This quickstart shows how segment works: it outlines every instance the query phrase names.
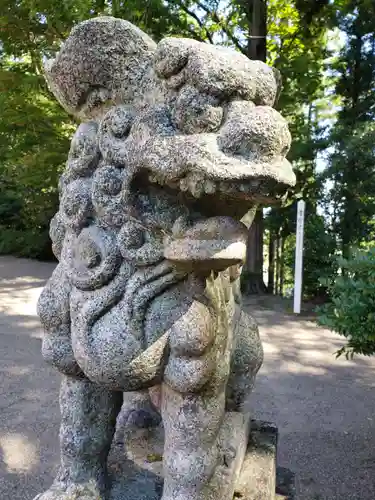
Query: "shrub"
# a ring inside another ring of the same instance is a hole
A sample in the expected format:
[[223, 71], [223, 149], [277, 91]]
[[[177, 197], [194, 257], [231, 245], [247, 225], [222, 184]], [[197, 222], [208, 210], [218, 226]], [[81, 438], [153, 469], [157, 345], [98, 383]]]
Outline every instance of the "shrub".
[[328, 288], [328, 293], [331, 301], [318, 309], [318, 322], [346, 338], [348, 342], [336, 353], [338, 357], [343, 354], [349, 359], [355, 354], [372, 355], [375, 351], [375, 248], [367, 251], [356, 250], [349, 259], [339, 259], [338, 263], [342, 273], [332, 281], [327, 280], [325, 284]]
[[20, 257], [31, 258], [42, 260], [53, 260], [54, 258], [52, 251], [50, 238], [49, 237], [48, 231], [24, 230], [16, 230], [12, 228], [5, 228], [0, 226], [0, 255], [12, 255]]

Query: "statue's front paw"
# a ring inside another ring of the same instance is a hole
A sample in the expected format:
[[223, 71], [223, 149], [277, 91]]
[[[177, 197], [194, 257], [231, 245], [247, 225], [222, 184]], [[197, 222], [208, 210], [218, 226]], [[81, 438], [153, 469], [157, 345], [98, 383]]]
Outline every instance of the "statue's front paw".
[[36, 496], [33, 500], [104, 500], [103, 496], [98, 489], [96, 485], [90, 483], [83, 485], [71, 485], [65, 488], [58, 486], [53, 486], [45, 492]]

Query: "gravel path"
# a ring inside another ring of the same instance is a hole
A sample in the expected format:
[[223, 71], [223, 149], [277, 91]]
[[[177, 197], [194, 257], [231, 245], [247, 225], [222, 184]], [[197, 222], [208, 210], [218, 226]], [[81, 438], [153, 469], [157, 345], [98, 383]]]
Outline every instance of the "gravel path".
[[[333, 354], [341, 344], [341, 338], [306, 321], [301, 321], [274, 311], [259, 308], [251, 303], [249, 308], [258, 320], [265, 350], [265, 362], [258, 377], [256, 389], [252, 399], [255, 417], [276, 422], [280, 430], [279, 453], [279, 465], [290, 469], [296, 474], [297, 500], [375, 500], [375, 417], [374, 378], [375, 358], [358, 358], [353, 361], [335, 360]], [[52, 271], [54, 265], [0, 256], [0, 498], [6, 500], [32, 500], [35, 494], [50, 486], [58, 460], [58, 431], [59, 415], [57, 399], [60, 376], [43, 364], [40, 353], [41, 330], [35, 314], [35, 304], [41, 288]]]

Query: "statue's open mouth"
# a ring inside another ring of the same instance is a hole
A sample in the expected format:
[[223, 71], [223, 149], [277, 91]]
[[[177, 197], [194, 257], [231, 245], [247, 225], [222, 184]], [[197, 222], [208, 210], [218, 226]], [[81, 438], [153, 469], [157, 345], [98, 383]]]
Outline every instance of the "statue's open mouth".
[[[270, 192], [275, 200], [280, 199], [285, 195], [287, 182], [283, 185], [278, 181], [271, 177], [252, 176], [248, 178], [228, 180], [216, 179], [205, 177], [203, 172], [199, 173], [189, 173], [180, 178], [167, 179], [153, 172], [143, 174], [136, 182], [148, 183], [155, 188], [168, 192], [178, 198], [180, 202], [195, 210], [208, 216], [227, 215], [240, 220], [253, 206], [263, 202], [269, 204]], [[275, 164], [275, 170], [281, 165]]]
[[[242, 264], [246, 256], [247, 227], [240, 220], [254, 205], [252, 199], [243, 191], [226, 190], [226, 183], [218, 181], [216, 187], [213, 181], [207, 181], [203, 179], [193, 179], [192, 175], [179, 180], [175, 179], [164, 185], [164, 179], [157, 179], [153, 174], [135, 177], [132, 190], [138, 195], [139, 200], [148, 199], [152, 204], [152, 199], [163, 199], [170, 212], [176, 209], [176, 217], [164, 239], [164, 258], [174, 263], [180, 268], [189, 271], [194, 267], [194, 272], [206, 274], [213, 270], [219, 271], [235, 264]], [[204, 193], [204, 186], [211, 182], [216, 189], [209, 193]], [[181, 189], [181, 182], [184, 188], [187, 184], [188, 189]]]

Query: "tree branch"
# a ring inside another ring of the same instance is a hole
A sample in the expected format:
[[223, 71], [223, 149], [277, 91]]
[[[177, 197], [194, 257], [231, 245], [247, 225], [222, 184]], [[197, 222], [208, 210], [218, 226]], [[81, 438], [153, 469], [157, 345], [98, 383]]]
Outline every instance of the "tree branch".
[[218, 15], [216, 11], [212, 11], [205, 5], [200, 1], [196, 1], [198, 2], [195, 2], [197, 6], [205, 12], [212, 20], [218, 24], [226, 35], [240, 52], [245, 55], [247, 56], [246, 50], [242, 47], [237, 37], [236, 37], [227, 29]]
[[181, 2], [177, 2], [177, 5], [187, 14], [191, 17], [196, 20], [200, 28], [204, 29], [205, 32], [208, 39], [211, 44], [215, 44], [214, 43], [212, 36], [209, 31], [205, 26], [204, 24], [197, 14], [193, 12], [185, 5]]
[[56, 25], [53, 23], [51, 23], [50, 26], [55, 34], [59, 37], [60, 40], [64, 40], [65, 37], [64, 36], [62, 32], [60, 32]]

